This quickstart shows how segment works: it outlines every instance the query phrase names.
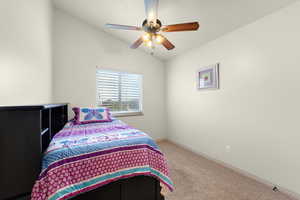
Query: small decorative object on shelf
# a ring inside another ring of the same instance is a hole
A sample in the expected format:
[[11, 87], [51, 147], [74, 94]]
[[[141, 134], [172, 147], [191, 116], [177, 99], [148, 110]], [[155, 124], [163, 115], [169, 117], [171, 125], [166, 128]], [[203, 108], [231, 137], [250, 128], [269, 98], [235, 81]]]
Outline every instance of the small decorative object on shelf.
[[201, 69], [197, 71], [197, 86], [199, 90], [206, 89], [219, 89], [219, 63], [217, 63], [217, 64], [202, 68]]

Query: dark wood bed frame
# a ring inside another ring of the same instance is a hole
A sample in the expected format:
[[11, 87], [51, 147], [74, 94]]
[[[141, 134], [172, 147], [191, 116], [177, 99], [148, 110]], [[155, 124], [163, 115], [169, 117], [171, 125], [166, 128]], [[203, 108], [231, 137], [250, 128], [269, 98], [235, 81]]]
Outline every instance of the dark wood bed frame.
[[74, 200], [164, 200], [164, 197], [160, 194], [161, 188], [159, 182], [155, 179], [151, 177], [143, 176], [138, 176], [132, 178], [120, 180], [99, 188], [75, 197]]
[[[27, 106], [0, 107], [0, 157], [2, 161], [0, 167], [0, 200], [21, 200], [30, 199], [30, 195], [32, 187], [40, 171], [40, 166], [43, 152], [48, 146], [54, 135], [61, 130], [64, 125], [68, 120], [68, 104], [54, 104]], [[148, 176], [139, 176], [131, 178], [124, 179], [108, 184], [99, 188], [71, 198], [77, 200], [165, 200], [159, 191], [161, 191], [160, 182], [155, 178]], [[18, 184], [15, 183], [17, 179]]]

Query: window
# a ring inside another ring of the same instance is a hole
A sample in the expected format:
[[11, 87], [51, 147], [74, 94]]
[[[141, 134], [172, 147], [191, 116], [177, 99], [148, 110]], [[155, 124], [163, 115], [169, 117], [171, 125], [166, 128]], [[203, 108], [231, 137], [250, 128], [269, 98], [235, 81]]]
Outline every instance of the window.
[[101, 69], [97, 69], [96, 75], [97, 89], [97, 102], [98, 106], [102, 106], [110, 108], [110, 109], [114, 115], [120, 115], [141, 114], [142, 110], [142, 75], [120, 72], [105, 70]]

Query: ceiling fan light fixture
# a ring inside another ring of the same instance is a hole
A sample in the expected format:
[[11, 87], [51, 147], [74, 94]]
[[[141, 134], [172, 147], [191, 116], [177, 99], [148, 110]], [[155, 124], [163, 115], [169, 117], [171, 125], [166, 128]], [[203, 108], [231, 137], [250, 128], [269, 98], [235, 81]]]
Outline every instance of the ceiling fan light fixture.
[[156, 43], [161, 44], [163, 42], [164, 38], [160, 35], [156, 35], [155, 39]]
[[151, 49], [153, 46], [153, 42], [150, 40], [146, 42], [146, 46], [150, 47]]
[[151, 40], [151, 35], [148, 33], [147, 33], [143, 35], [143, 38], [144, 42], [147, 42]]

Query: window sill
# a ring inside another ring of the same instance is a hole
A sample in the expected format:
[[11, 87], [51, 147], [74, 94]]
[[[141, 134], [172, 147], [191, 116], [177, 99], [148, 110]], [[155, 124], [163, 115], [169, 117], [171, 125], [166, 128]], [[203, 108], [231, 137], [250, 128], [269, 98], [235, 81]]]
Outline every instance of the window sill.
[[122, 117], [137, 116], [143, 116], [144, 115], [143, 112], [115, 112], [117, 113], [112, 113], [112, 116], [115, 117]]

